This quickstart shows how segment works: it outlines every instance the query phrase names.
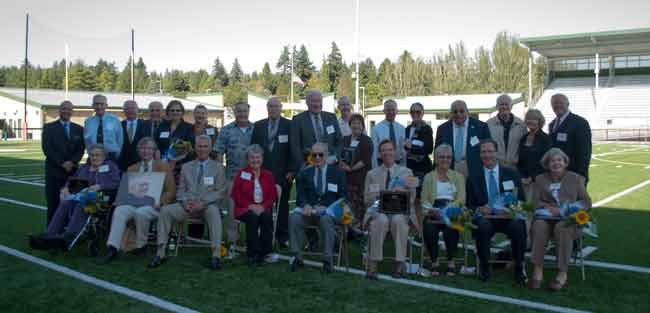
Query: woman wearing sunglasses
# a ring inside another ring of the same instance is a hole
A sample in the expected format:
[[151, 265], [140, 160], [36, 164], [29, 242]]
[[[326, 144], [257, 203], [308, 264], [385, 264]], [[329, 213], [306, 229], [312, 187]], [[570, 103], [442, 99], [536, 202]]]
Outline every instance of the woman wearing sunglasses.
[[418, 178], [420, 182], [417, 189], [417, 197], [419, 200], [422, 187], [421, 183], [425, 175], [432, 170], [433, 166], [430, 156], [433, 151], [433, 133], [432, 128], [423, 121], [424, 110], [422, 103], [416, 102], [411, 105], [410, 111], [410, 115], [412, 119], [412, 123], [405, 129], [405, 149], [407, 156], [407, 168], [411, 169], [414, 175]]

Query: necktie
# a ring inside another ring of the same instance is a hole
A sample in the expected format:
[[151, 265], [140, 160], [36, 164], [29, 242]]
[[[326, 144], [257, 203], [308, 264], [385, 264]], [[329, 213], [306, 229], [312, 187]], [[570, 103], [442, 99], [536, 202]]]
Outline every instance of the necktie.
[[454, 161], [458, 161], [462, 160], [464, 144], [464, 127], [456, 127], [455, 130], [454, 151]]
[[159, 123], [160, 122], [154, 121], [152, 122], [151, 133], [151, 137], [154, 138], [156, 130], [157, 130]]
[[200, 185], [202, 181], [204, 173], [204, 166], [203, 162], [199, 162], [199, 172], [197, 178], [197, 184], [199, 184]]
[[67, 139], [70, 139], [70, 127], [69, 122], [65, 122], [64, 125], [66, 136]]
[[323, 194], [323, 187], [322, 174], [322, 170], [318, 167], [316, 167], [316, 185], [317, 193], [321, 195]]
[[267, 139], [268, 139], [268, 145], [269, 151], [273, 150], [275, 140], [274, 140], [277, 133], [277, 124], [278, 122], [274, 120], [269, 120], [269, 127]]
[[143, 163], [144, 171], [145, 173], [149, 172], [149, 169], [148, 162], [144, 161]]
[[389, 190], [389, 189], [391, 178], [390, 170], [385, 171], [387, 172], [386, 176], [385, 185], [385, 190]]
[[131, 142], [132, 144], [134, 137], [134, 122], [132, 121], [127, 121], [128, 125], [127, 134], [128, 132], [129, 142]]
[[396, 139], [394, 127], [394, 123], [393, 122], [389, 122], [389, 137], [392, 142], [396, 145], [397, 144]]
[[488, 183], [488, 203], [493, 204], [499, 192], [498, 189], [498, 185], [496, 181], [496, 179], [494, 175], [494, 170], [489, 170]]
[[102, 144], [104, 143], [103, 132], [103, 117], [97, 117], [99, 118], [99, 122], [97, 130], [96, 141], [97, 144]]
[[317, 135], [316, 141], [318, 142], [322, 142], [323, 140], [323, 127], [322, 122], [320, 116], [320, 114], [314, 114], [314, 118], [316, 130], [316, 137]]

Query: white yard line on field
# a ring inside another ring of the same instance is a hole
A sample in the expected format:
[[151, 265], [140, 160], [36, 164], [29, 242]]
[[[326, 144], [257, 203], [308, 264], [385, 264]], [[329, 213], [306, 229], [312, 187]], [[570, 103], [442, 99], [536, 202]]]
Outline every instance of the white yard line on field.
[[646, 186], [650, 184], [650, 179], [641, 183], [610, 196], [593, 204], [593, 207], [599, 207], [604, 205], [619, 198], [631, 193]]
[[15, 257], [49, 269], [92, 285], [126, 296], [130, 298], [144, 302], [165, 310], [173, 312], [199, 312], [189, 308], [181, 306], [154, 296], [103, 280], [97, 278], [48, 261], [33, 256], [11, 248], [0, 244], [0, 251]]
[[39, 162], [28, 163], [12, 164], [6, 164], [0, 165], [0, 168], [9, 168], [28, 167], [42, 167], [43, 165], [43, 163], [39, 161]]
[[0, 177], [0, 181], [12, 183], [24, 184], [29, 185], [41, 187], [44, 187], [44, 183], [38, 183], [21, 180], [14, 179], [2, 177]]
[[616, 154], [619, 154], [628, 152], [637, 151], [641, 150], [648, 149], [648, 147], [637, 147], [637, 148], [614, 151], [597, 154], [593, 154], [592, 157], [598, 157]]

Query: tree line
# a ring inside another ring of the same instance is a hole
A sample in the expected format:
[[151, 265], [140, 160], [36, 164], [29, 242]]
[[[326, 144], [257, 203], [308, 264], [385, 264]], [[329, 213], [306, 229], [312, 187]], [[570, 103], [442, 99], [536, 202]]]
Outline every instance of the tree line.
[[[383, 98], [390, 96], [420, 96], [454, 94], [510, 92], [525, 92], [528, 87], [528, 51], [519, 44], [518, 38], [504, 31], [497, 35], [492, 47], [488, 48], [482, 46], [471, 53], [461, 41], [427, 58], [417, 57], [406, 50], [395, 60], [385, 58], [377, 67], [370, 57], [359, 63], [360, 86], [365, 87], [366, 105], [371, 106], [381, 104]], [[334, 93], [335, 97], [345, 96], [354, 97], [354, 74], [355, 64], [346, 64], [336, 43], [332, 42], [329, 54], [321, 60], [319, 69], [314, 65], [305, 46], [283, 46], [278, 62], [266, 62], [260, 72], [244, 73], [236, 57], [229, 71], [217, 56], [209, 70], [187, 71], [173, 69], [162, 72], [148, 71], [143, 59], [139, 58], [134, 65], [134, 88], [137, 93], [163, 93], [183, 97], [190, 93], [223, 92], [224, 104], [229, 106], [246, 99], [248, 92], [269, 96], [274, 95], [286, 100], [290, 99], [291, 70], [293, 54], [293, 72], [304, 84], [294, 83], [294, 98], [298, 99], [309, 89], [316, 88], [326, 93]], [[68, 86], [70, 90], [85, 90], [103, 92], [130, 92], [131, 84], [131, 58], [121, 70], [115, 63], [100, 59], [95, 65], [85, 64], [81, 59], [70, 63]], [[65, 60], [56, 61], [49, 67], [28, 65], [28, 87], [33, 88], [64, 89]], [[0, 66], [0, 86], [13, 87], [24, 87], [24, 66]], [[534, 61], [534, 90], [539, 91], [544, 81], [545, 65], [542, 58]]]

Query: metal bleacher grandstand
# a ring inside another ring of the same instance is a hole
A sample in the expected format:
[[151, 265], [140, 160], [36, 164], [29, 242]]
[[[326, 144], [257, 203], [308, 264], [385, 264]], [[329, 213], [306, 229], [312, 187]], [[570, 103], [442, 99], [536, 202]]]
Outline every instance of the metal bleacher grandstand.
[[629, 136], [646, 139], [650, 133], [650, 28], [640, 29], [526, 38], [521, 39], [522, 44], [526, 45], [531, 52], [536, 52], [545, 58], [547, 64], [546, 83], [542, 95], [532, 101], [531, 106], [540, 109], [549, 122], [555, 117], [549, 102], [552, 94], [563, 93], [569, 98], [571, 111], [586, 118], [594, 131], [594, 139], [629, 139]]

